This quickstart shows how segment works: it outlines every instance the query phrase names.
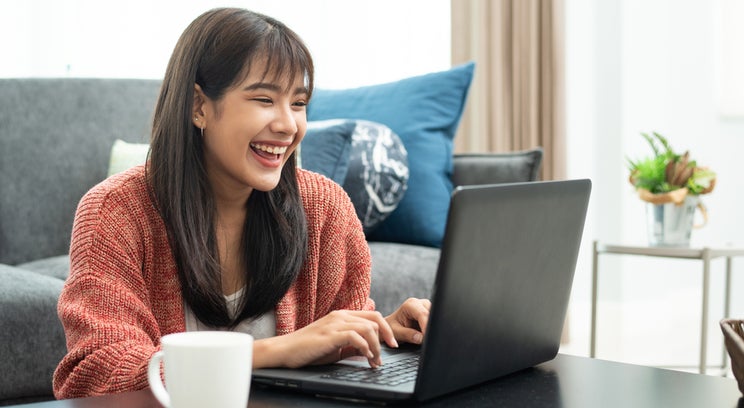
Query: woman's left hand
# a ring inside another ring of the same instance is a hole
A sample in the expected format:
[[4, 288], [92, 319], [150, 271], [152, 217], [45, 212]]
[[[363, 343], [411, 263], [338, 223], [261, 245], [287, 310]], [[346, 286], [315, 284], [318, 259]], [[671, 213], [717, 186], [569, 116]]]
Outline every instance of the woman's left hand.
[[392, 329], [396, 340], [416, 344], [421, 344], [423, 340], [423, 336], [426, 331], [431, 303], [428, 299], [408, 298], [395, 312], [385, 318]]

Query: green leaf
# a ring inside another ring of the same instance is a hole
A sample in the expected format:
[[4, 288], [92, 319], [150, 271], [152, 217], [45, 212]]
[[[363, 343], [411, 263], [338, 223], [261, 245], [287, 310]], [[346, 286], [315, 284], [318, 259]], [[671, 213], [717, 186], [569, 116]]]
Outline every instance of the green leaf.
[[[651, 135], [641, 132], [641, 135], [647, 142], [655, 154], [651, 157], [635, 161], [626, 157], [628, 169], [631, 173], [631, 181], [636, 188], [643, 188], [655, 194], [668, 192], [683, 187], [687, 187], [690, 193], [697, 195], [709, 188], [716, 177], [715, 173], [707, 169], [697, 167], [697, 162], [688, 158], [687, 168], [693, 168], [693, 174], [689, 178], [684, 186], [671, 185], [666, 179], [666, 168], [669, 163], [679, 163], [682, 155], [676, 154], [667, 139], [662, 135], [656, 132]], [[663, 147], [663, 151], [659, 146]]]

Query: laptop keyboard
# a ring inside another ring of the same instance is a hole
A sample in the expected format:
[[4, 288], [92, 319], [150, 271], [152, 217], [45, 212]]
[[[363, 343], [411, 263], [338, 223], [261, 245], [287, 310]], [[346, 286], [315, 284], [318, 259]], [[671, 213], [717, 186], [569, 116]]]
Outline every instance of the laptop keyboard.
[[420, 354], [416, 354], [398, 360], [387, 362], [382, 366], [377, 368], [359, 367], [345, 366], [331, 372], [323, 375], [324, 378], [356, 382], [395, 386], [407, 382], [415, 380], [418, 368]]

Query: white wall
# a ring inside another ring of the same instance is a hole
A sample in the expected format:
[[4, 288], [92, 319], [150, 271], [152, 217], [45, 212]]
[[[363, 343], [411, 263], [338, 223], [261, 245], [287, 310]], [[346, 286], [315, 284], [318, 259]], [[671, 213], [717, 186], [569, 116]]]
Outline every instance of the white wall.
[[[677, 151], [690, 150], [692, 157], [719, 174], [715, 192], [702, 197], [711, 219], [703, 229], [693, 231], [692, 245], [744, 244], [738, 192], [744, 188], [739, 152], [744, 151], [744, 117], [723, 117], [720, 94], [731, 84], [722, 83], [720, 62], [727, 59], [720, 34], [725, 14], [730, 20], [741, 21], [744, 15], [730, 19], [730, 13], [736, 12], [728, 0], [567, 0], [567, 131], [569, 136], [569, 177], [591, 177], [595, 183], [583, 252], [574, 288], [573, 327], [589, 327], [588, 308], [585, 305], [590, 298], [591, 239], [604, 242], [646, 244], [645, 204], [638, 199], [628, 180], [625, 158], [647, 157], [651, 152], [639, 132], [658, 131], [667, 137]], [[685, 343], [688, 363], [697, 359], [701, 294], [701, 262], [602, 256], [600, 298], [625, 303], [613, 313], [600, 312], [601, 323], [617, 329], [618, 337], [601, 339], [604, 356], [624, 358], [623, 351], [648, 340], [640, 329], [642, 326], [628, 311], [628, 304], [649, 305], [659, 299], [666, 303], [660, 310], [647, 310], [647, 319], [681, 321], [670, 341]], [[709, 353], [720, 352], [720, 330], [716, 326], [722, 315], [723, 260], [713, 264]], [[731, 316], [744, 316], [744, 260], [734, 260], [734, 298]], [[744, 37], [725, 44], [744, 44]], [[584, 342], [588, 353], [588, 339], [575, 339]]]
[[341, 88], [385, 82], [413, 75], [448, 69], [450, 65], [450, 25], [449, 0], [385, 0], [363, 1], [325, 0], [189, 0], [173, 1], [132, 0], [124, 1], [92, 0], [20, 0], [3, 2], [3, 11], [0, 15], [0, 38], [4, 39], [0, 77], [42, 76], [162, 78], [167, 61], [179, 35], [194, 18], [210, 8], [222, 6], [244, 7], [276, 17], [296, 31], [307, 43], [316, 60], [317, 86], [329, 88]]

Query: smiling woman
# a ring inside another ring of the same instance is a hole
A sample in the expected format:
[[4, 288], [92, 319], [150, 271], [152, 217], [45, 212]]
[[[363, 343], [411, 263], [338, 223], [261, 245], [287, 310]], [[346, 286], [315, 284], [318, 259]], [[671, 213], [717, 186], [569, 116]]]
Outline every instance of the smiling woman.
[[410, 298], [386, 318], [376, 311], [370, 295], [371, 268], [370, 251], [353, 205], [342, 187], [322, 175], [296, 168], [296, 150], [307, 129], [306, 107], [314, 88], [314, 66], [310, 52], [296, 33], [278, 20], [242, 8], [217, 8], [201, 14], [184, 31], [171, 54], [154, 112], [149, 159], [143, 164], [113, 175], [87, 192], [77, 207], [70, 247], [70, 273], [57, 303], [69, 350], [54, 373], [54, 391], [57, 399], [127, 391], [147, 387], [146, 363], [161, 347], [161, 337], [172, 333], [211, 330], [244, 332], [254, 336], [252, 367], [293, 367], [334, 362], [348, 356], [362, 355], [373, 368], [381, 365], [381, 343], [397, 348], [398, 341], [420, 343], [428, 320], [429, 300]]
[[317, 83], [325, 88], [344, 88], [385, 82], [425, 73], [444, 70], [450, 67], [450, 0], [387, 0], [365, 1], [329, 0], [222, 0], [194, 0], [164, 1], [132, 0], [124, 2], [34, 0], [4, 2], [0, 32], [3, 38], [13, 38], [4, 50], [3, 62], [0, 66], [0, 77], [83, 77], [162, 78], [170, 51], [181, 32], [195, 16], [209, 7], [220, 6], [246, 7], [281, 19], [301, 34], [313, 53], [318, 68]]

